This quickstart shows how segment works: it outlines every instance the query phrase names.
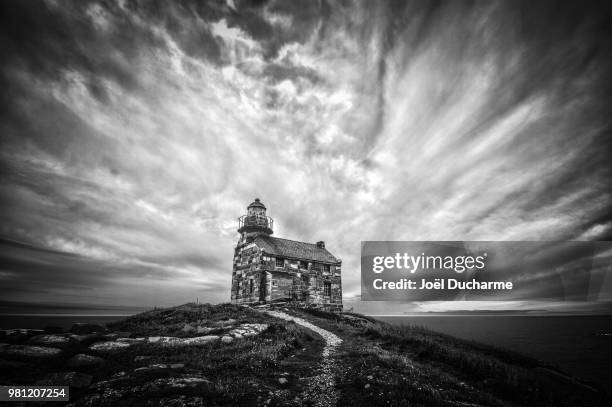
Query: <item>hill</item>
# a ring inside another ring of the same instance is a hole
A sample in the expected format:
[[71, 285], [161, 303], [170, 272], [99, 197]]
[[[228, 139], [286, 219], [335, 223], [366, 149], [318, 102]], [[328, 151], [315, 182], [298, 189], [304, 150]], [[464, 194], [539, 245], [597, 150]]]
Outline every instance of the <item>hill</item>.
[[454, 338], [417, 327], [398, 327], [361, 315], [349, 313], [337, 314], [293, 308], [255, 309], [233, 305], [186, 304], [178, 307], [148, 311], [103, 327], [82, 325], [73, 327], [70, 332], [4, 332], [0, 347], [0, 381], [4, 384], [70, 384], [71, 406], [157, 405], [172, 406], [256, 405], [281, 406], [317, 405], [362, 406], [592, 406], [603, 405], [606, 394], [602, 391], [520, 354]]

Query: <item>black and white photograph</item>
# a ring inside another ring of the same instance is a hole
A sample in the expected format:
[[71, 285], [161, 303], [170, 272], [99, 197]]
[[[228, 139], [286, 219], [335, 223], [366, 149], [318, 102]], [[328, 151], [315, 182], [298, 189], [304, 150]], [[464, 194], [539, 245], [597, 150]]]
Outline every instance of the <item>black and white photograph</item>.
[[609, 405], [612, 389], [612, 2], [589, 0], [0, 0], [0, 404], [10, 406], [230, 406], [593, 407]]

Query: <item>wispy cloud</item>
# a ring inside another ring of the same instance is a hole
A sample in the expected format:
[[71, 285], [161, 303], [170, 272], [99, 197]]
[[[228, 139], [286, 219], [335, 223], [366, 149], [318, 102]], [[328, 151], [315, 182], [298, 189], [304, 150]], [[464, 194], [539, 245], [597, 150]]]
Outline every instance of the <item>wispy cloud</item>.
[[344, 260], [344, 290], [349, 296], [358, 292], [360, 240], [451, 240], [603, 239], [611, 236], [610, 200], [611, 196], [609, 97], [610, 45], [606, 35], [608, 16], [594, 5], [516, 5], [511, 2], [482, 3], [356, 2], [329, 5], [309, 2], [251, 4], [243, 1], [178, 3], [174, 2], [2, 2], [2, 83], [1, 218], [3, 298], [14, 300], [69, 300], [158, 306], [198, 298], [213, 302], [228, 300], [236, 218], [255, 195], [265, 200], [279, 235], [308, 241], [325, 240], [332, 251]]

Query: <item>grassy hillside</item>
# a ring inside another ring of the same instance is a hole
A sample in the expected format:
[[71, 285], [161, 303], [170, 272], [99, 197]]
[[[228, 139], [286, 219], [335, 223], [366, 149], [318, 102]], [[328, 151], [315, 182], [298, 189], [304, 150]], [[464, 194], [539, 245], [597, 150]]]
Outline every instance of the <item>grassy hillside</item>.
[[542, 364], [535, 360], [517, 353], [441, 334], [419, 327], [395, 326], [356, 314], [337, 315], [318, 311], [294, 311], [298, 314], [309, 314], [312, 322], [341, 336], [344, 340], [337, 362], [337, 385], [341, 388], [343, 396], [339, 405], [474, 406], [595, 406], [604, 404], [605, 395], [602, 391]]
[[[20, 344], [2, 345], [0, 380], [3, 384], [55, 383], [68, 378], [76, 383], [71, 389], [71, 400], [75, 406], [168, 405], [175, 406], [216, 405], [289, 406], [310, 405], [309, 386], [317, 375], [325, 343], [320, 335], [293, 322], [274, 318], [261, 311], [233, 305], [188, 304], [178, 307], [149, 311], [109, 325], [109, 332], [96, 332], [88, 334], [56, 333], [54, 338], [64, 337], [68, 342], [62, 346], [62, 355], [44, 359], [7, 352], [12, 347], [19, 350]], [[343, 341], [332, 358], [333, 381], [339, 394], [338, 406], [366, 406], [590, 406], [603, 405], [604, 393], [522, 355], [458, 339], [416, 327], [397, 327], [356, 314], [338, 314], [282, 308], [284, 313], [300, 317], [339, 336]], [[204, 338], [204, 342], [189, 342], [190, 338]], [[93, 363], [74, 363], [75, 358]], [[41, 339], [28, 338], [25, 344]]]

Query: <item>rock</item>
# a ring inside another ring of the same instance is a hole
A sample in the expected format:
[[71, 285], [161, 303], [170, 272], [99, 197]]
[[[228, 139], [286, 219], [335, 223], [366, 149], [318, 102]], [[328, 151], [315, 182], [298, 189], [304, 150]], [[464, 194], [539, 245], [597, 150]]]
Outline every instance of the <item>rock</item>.
[[196, 328], [191, 325], [186, 323], [182, 329], [183, 332], [188, 333], [196, 332]]
[[0, 356], [11, 359], [18, 358], [23, 358], [31, 360], [47, 360], [59, 358], [63, 353], [61, 349], [50, 347], [44, 347], [24, 345], [8, 345], [0, 348]]
[[142, 343], [147, 341], [147, 338], [141, 337], [137, 338], [119, 338], [115, 341], [118, 342], [132, 344], [138, 343]]
[[44, 332], [48, 334], [59, 334], [64, 332], [63, 328], [62, 327], [54, 326], [48, 326], [44, 328]]
[[169, 342], [175, 339], [179, 339], [178, 338], [170, 337], [152, 336], [154, 337], [148, 337], [147, 340], [150, 343], [158, 343]]
[[91, 384], [93, 377], [89, 375], [83, 373], [77, 372], [65, 372], [61, 373], [56, 373], [52, 374], [37, 382], [35, 384], [40, 385], [68, 386], [76, 388], [83, 388], [87, 387]]
[[175, 364], [171, 364], [168, 366], [172, 369], [180, 369], [184, 368], [185, 365], [182, 363], [173, 363]]
[[33, 345], [37, 345], [49, 347], [65, 348], [69, 346], [72, 342], [70, 338], [65, 336], [56, 335], [52, 335], [46, 334], [48, 335], [38, 335], [33, 337], [29, 339], [27, 343]]
[[207, 334], [213, 331], [213, 328], [202, 326], [198, 326], [196, 330], [196, 332], [199, 334], [203, 334], [201, 333]]
[[251, 337], [256, 335], [262, 332], [269, 327], [266, 324], [247, 323], [249, 324], [243, 324], [238, 327], [231, 330], [228, 334], [232, 336], [237, 339], [240, 339], [244, 337]]
[[228, 320], [218, 321], [217, 320], [216, 325], [219, 326], [226, 327], [232, 325], [234, 325], [237, 321], [234, 319], [226, 319]]
[[119, 331], [117, 332], [113, 332], [114, 335], [118, 338], [127, 338], [131, 337], [132, 333], [130, 332], [123, 331]]
[[198, 345], [203, 344], [214, 341], [219, 339], [219, 337], [215, 335], [207, 335], [209, 336], [204, 336], [189, 338], [165, 337], [150, 337], [147, 339], [149, 343], [156, 343], [168, 346]]
[[230, 343], [235, 339], [230, 336], [223, 336], [221, 339], [222, 342], [225, 343]]
[[281, 385], [287, 384], [288, 382], [288, 380], [286, 378], [282, 377], [283, 378], [279, 378], [279, 380], [278, 380]]
[[3, 341], [13, 344], [21, 344], [26, 342], [30, 338], [34, 336], [44, 334], [44, 331], [40, 329], [10, 329], [8, 330], [4, 330], [4, 335]]
[[83, 346], [88, 346], [95, 342], [99, 341], [106, 340], [106, 336], [101, 334], [95, 333], [94, 334], [78, 335], [74, 334], [70, 334], [69, 337], [74, 341]]
[[74, 368], [90, 367], [95, 366], [101, 365], [105, 363], [104, 359], [100, 357], [84, 354], [77, 354], [70, 358], [67, 362], [67, 366]]
[[370, 388], [370, 384], [369, 383], [364, 386], [365, 389], [369, 389]]
[[198, 396], [186, 396], [182, 396], [169, 398], [162, 398], [158, 401], [160, 406], [175, 407], [198, 407], [208, 405], [207, 401], [205, 398]]
[[168, 365], [164, 364], [154, 364], [146, 366], [135, 369], [134, 368], [134, 372], [146, 372], [156, 370], [160, 370], [167, 369], [168, 367]]
[[186, 375], [186, 376], [167, 378], [162, 378], [155, 380], [153, 384], [161, 388], [171, 388], [175, 389], [177, 388], [196, 387], [201, 384], [212, 384], [212, 382], [202, 376]]
[[75, 334], [82, 335], [86, 334], [99, 333], [107, 333], [108, 331], [106, 328], [99, 325], [94, 324], [82, 323], [78, 323], [73, 325], [70, 331]]
[[203, 336], [185, 339], [182, 342], [187, 345], [194, 345], [203, 344], [215, 341], [219, 339], [219, 336], [213, 335], [206, 335], [208, 336]]
[[131, 345], [129, 343], [113, 341], [107, 341], [103, 342], [99, 342], [94, 344], [88, 348], [95, 351], [107, 352], [111, 352], [127, 348]]
[[150, 356], [146, 355], [144, 356], [137, 356], [134, 358], [134, 362], [136, 363], [145, 362], [153, 358], [153, 356]]
[[374, 377], [372, 375], [368, 375], [367, 378], [369, 380], [373, 380]]

